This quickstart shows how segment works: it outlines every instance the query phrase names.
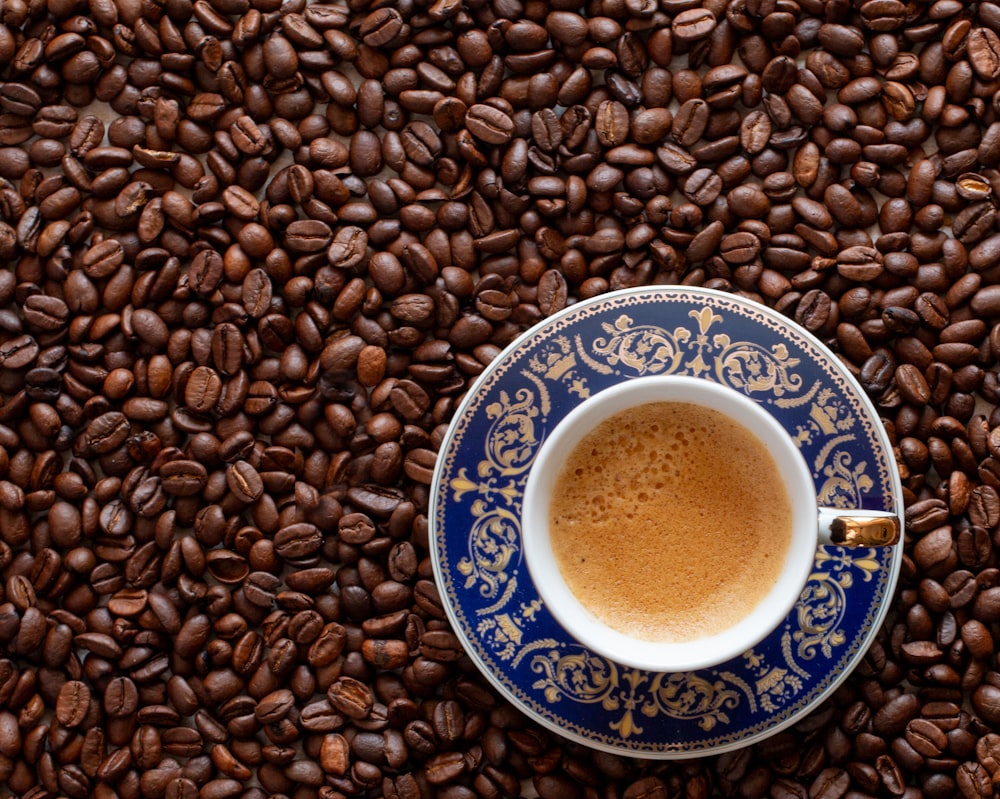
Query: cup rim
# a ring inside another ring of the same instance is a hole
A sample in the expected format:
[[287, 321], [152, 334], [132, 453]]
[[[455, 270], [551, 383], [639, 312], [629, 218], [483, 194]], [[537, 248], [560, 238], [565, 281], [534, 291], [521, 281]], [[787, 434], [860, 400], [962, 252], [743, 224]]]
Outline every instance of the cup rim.
[[[659, 672], [682, 672], [719, 665], [742, 654], [775, 631], [795, 605], [812, 570], [818, 542], [818, 504], [813, 477], [799, 449], [777, 419], [753, 399], [729, 387], [705, 379], [682, 375], [640, 376], [609, 387], [580, 403], [545, 437], [527, 477], [522, 506], [524, 560], [541, 599], [572, 638], [592, 651], [628, 666]], [[740, 621], [720, 633], [686, 642], [641, 641], [627, 636], [597, 619], [572, 595], [548, 546], [547, 517], [546, 492], [552, 487], [568, 452], [596, 424], [619, 411], [656, 401], [692, 402], [727, 413], [734, 407], [753, 418], [752, 430], [771, 452], [788, 489], [793, 511], [793, 533], [782, 571], [782, 580]], [[811, 537], [802, 531], [807, 525], [813, 532]], [[568, 445], [556, 447], [555, 443], [569, 440]]]

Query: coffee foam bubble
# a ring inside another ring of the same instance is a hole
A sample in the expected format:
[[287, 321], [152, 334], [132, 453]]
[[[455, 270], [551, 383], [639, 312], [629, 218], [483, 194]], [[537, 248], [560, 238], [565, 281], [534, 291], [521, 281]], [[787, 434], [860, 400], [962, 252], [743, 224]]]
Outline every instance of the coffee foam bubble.
[[563, 467], [550, 508], [550, 525], [555, 555], [569, 587], [595, 616], [632, 637], [660, 641], [684, 641], [723, 631], [744, 618], [775, 583], [791, 539], [791, 504], [771, 454], [749, 430], [719, 412], [691, 404], [670, 402], [642, 405], [607, 419], [580, 442]]

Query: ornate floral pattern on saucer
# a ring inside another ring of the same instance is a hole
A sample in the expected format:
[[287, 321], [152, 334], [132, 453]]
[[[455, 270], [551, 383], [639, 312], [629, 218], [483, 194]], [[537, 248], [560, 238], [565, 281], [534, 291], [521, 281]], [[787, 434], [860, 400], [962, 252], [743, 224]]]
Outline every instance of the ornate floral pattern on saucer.
[[761, 643], [722, 666], [688, 673], [656, 673], [630, 668], [596, 655], [575, 642], [551, 617], [532, 582], [522, 558], [521, 497], [532, 462], [544, 437], [578, 402], [618, 382], [645, 375], [682, 374], [725, 384], [762, 403], [786, 427], [811, 465], [820, 506], [902, 512], [901, 490], [888, 439], [874, 408], [838, 359], [809, 333], [760, 304], [712, 290], [665, 285], [615, 292], [569, 307], [521, 336], [483, 372], [463, 400], [442, 446], [432, 490], [431, 525], [434, 571], [449, 618], [472, 658], [492, 683], [523, 712], [568, 738], [592, 747], [639, 757], [684, 758], [751, 744], [797, 721], [828, 696], [862, 658], [886, 612], [902, 561], [902, 545], [877, 549], [820, 548], [802, 597], [782, 625]]

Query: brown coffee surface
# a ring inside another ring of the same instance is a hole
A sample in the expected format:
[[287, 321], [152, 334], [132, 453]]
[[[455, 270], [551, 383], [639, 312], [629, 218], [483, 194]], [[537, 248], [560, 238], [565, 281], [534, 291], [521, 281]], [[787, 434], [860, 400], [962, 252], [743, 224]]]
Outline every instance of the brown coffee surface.
[[638, 406], [610, 417], [585, 436], [568, 458], [558, 478], [550, 510], [551, 538], [557, 561], [570, 589], [598, 619], [630, 636], [646, 640], [681, 642], [726, 630], [750, 613], [771, 587], [780, 571], [792, 537], [791, 503], [772, 454], [750, 430], [720, 412], [685, 402], [658, 402]]

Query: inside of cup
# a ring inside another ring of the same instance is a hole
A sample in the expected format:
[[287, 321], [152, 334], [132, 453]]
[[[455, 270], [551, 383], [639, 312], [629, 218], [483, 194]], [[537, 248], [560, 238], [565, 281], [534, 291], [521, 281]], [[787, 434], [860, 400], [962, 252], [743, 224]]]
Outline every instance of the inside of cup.
[[[637, 378], [611, 387], [580, 404], [564, 418], [544, 442], [530, 473], [525, 494], [523, 521], [525, 559], [540, 595], [553, 615], [576, 640], [596, 652], [628, 665], [658, 671], [685, 671], [722, 663], [745, 652], [780, 625], [795, 603], [813, 566], [817, 540], [817, 503], [811, 473], [791, 437], [775, 417], [751, 399], [727, 387], [685, 376]], [[568, 454], [600, 422], [625, 410], [652, 402], [689, 402], [723, 412], [753, 432], [773, 456], [792, 505], [792, 538], [785, 556], [784, 578], [740, 621], [717, 634], [679, 642], [638, 640], [601, 621], [575, 597], [567, 584], [549, 542], [549, 501]]]

